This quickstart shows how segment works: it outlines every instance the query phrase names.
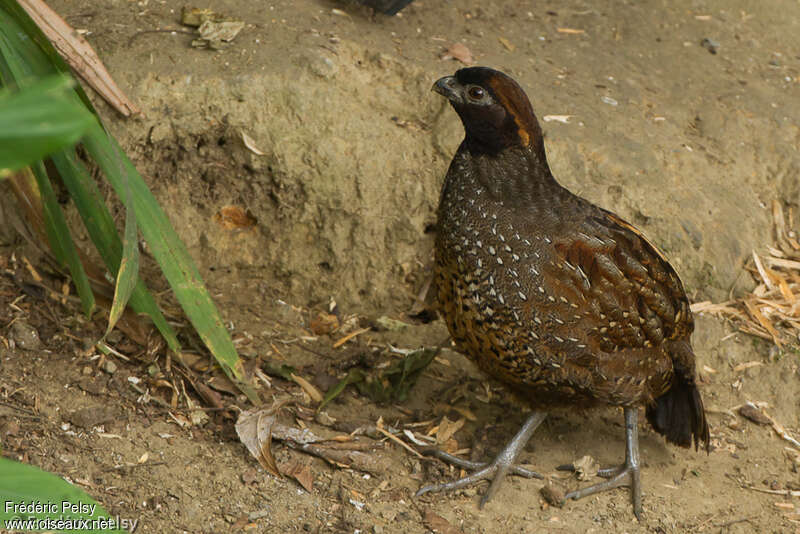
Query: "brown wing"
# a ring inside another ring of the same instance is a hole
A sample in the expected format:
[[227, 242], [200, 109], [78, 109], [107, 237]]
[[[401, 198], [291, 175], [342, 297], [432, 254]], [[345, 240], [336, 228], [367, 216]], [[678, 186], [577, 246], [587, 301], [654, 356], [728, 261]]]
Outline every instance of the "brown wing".
[[688, 339], [694, 327], [688, 301], [679, 278], [662, 253], [633, 226], [607, 210], [595, 209], [587, 217], [577, 233], [555, 243], [556, 249], [570, 274], [571, 288], [586, 305], [583, 324], [591, 327], [588, 337], [590, 344], [603, 351], [612, 352], [628, 348], [658, 347], [670, 341]]

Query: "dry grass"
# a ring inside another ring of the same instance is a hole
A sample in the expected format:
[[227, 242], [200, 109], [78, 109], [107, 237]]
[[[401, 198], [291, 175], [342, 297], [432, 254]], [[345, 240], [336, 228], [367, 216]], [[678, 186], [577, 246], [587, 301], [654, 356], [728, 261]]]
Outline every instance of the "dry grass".
[[[773, 221], [775, 230], [775, 245], [765, 247], [766, 252], [761, 254], [754, 251], [745, 268], [753, 277], [757, 284], [750, 294], [721, 303], [701, 302], [691, 305], [694, 313], [705, 312], [720, 315], [734, 320], [743, 332], [773, 341], [780, 348], [790, 340], [797, 341], [800, 337], [800, 244], [795, 230], [786, 228], [786, 218], [781, 203], [775, 199], [772, 204]], [[791, 207], [788, 214], [788, 221], [792, 220]]]

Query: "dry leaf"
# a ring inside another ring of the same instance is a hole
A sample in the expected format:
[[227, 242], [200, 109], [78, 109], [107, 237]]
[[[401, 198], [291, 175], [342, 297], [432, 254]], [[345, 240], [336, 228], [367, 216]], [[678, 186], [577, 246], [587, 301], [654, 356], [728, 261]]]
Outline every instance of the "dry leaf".
[[246, 485], [251, 485], [255, 484], [258, 480], [258, 474], [256, 469], [250, 469], [243, 473], [242, 472], [241, 478], [242, 482]]
[[295, 460], [281, 466], [281, 470], [284, 475], [291, 477], [298, 481], [303, 488], [308, 492], [311, 493], [313, 488], [313, 474], [312, 474], [309, 466]]
[[246, 148], [255, 154], [260, 156], [264, 156], [266, 154], [256, 146], [255, 142], [248, 134], [241, 130], [241, 136], [244, 144]]
[[425, 512], [423, 519], [424, 526], [437, 534], [464, 534], [461, 530], [453, 526], [451, 523], [441, 516], [428, 509]]
[[471, 52], [467, 46], [462, 43], [456, 42], [451, 45], [444, 53], [441, 57], [442, 60], [454, 59], [466, 65], [471, 65], [474, 61]]
[[752, 367], [755, 367], [763, 365], [763, 362], [759, 361], [751, 361], [736, 365], [733, 369], [734, 372], [740, 372]]
[[503, 37], [499, 37], [498, 39], [503, 46], [510, 52], [514, 52], [514, 51], [516, 47], [507, 39]]
[[323, 396], [319, 390], [312, 384], [302, 377], [292, 373], [290, 375], [293, 381], [301, 387], [309, 396], [313, 401], [319, 403], [323, 401]]
[[545, 115], [542, 119], [546, 122], [559, 122], [564, 124], [568, 124], [569, 120], [573, 115]]
[[214, 215], [214, 220], [223, 227], [228, 230], [247, 228], [254, 226], [258, 221], [249, 211], [237, 206], [230, 205], [221, 208], [219, 212]]
[[235, 426], [237, 434], [240, 440], [265, 469], [277, 477], [281, 476], [271, 451], [272, 428], [278, 413], [291, 399], [277, 399], [270, 408], [255, 408], [241, 413]]
[[465, 418], [461, 418], [457, 421], [451, 421], [445, 416], [440, 423], [436, 432], [436, 444], [442, 445], [448, 442], [452, 437], [465, 423]]
[[310, 321], [310, 329], [314, 335], [327, 335], [339, 328], [339, 320], [337, 316], [323, 312], [319, 312], [317, 316]]
[[597, 475], [599, 468], [599, 463], [592, 457], [587, 455], [572, 463], [578, 479], [583, 481], [591, 479]]

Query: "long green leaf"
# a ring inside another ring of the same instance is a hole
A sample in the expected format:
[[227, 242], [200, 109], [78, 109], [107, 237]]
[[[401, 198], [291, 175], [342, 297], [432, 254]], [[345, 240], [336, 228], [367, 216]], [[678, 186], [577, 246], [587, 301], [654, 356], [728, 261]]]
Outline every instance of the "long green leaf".
[[151, 253], [158, 263], [188, 318], [223, 370], [253, 402], [260, 403], [256, 393], [246, 381], [241, 362], [226, 328], [206, 289], [200, 274], [183, 243], [177, 235], [167, 217], [135, 168], [111, 136], [107, 135], [103, 127], [98, 124], [90, 127], [83, 141], [85, 147], [123, 201], [127, 199], [123, 176], [127, 178], [131, 193], [130, 202], [138, 216], [141, 231], [148, 243]]
[[[123, 242], [123, 252], [119, 270], [116, 279], [115, 292], [110, 312], [106, 336], [112, 330], [121, 316], [132, 294], [138, 280], [139, 266], [139, 255], [137, 223], [129, 185], [126, 189], [128, 200], [126, 211], [126, 218]], [[127, 177], [123, 176], [123, 182], [127, 182]]]
[[[82, 163], [77, 160], [74, 153], [66, 151], [55, 155], [51, 158], [72, 198], [88, 232], [100, 255], [110, 272], [116, 277], [119, 270], [123, 247], [116, 230], [113, 219], [95, 183]], [[171, 349], [177, 351], [181, 350], [176, 334], [159, 309], [140, 277], [130, 297], [129, 304], [136, 313], [144, 313], [149, 316], [164, 338]]]
[[[95, 305], [94, 296], [65, 221], [63, 214], [59, 206], [43, 164], [39, 163], [32, 166], [32, 170], [36, 179], [40, 192], [43, 206], [45, 226], [50, 246], [58, 260], [69, 268], [71, 274], [81, 301], [84, 313], [91, 315]], [[22, 60], [26, 57], [22, 52], [26, 48], [23, 41], [8, 20], [0, 15], [0, 76], [6, 87], [12, 79], [16, 87], [29, 89], [35, 85], [36, 79], [31, 77], [33, 72], [43, 72]], [[86, 124], [82, 124], [80, 128], [85, 129], [96, 120], [89, 115]], [[49, 81], [43, 86], [47, 89], [49, 84], [58, 83]], [[64, 99], [69, 98], [69, 94], [64, 93]], [[54, 86], [50, 84], [49, 91], [53, 90]], [[47, 75], [55, 74], [51, 70]], [[75, 97], [71, 96], [73, 103]]]
[[[33, 466], [17, 462], [4, 458], [0, 458], [0, 532], [19, 531], [76, 531], [90, 533], [122, 533], [126, 532], [106, 510], [82, 490], [59, 477]], [[16, 520], [29, 521], [28, 523], [11, 523]], [[131, 529], [135, 529], [136, 525], [131, 523]]]
[[[12, 45], [9, 55], [1, 54], [6, 60], [25, 69], [25, 77], [33, 78], [41, 77], [56, 73], [64, 74], [71, 77], [72, 71], [44, 34], [16, 0], [0, 0], [0, 39], [4, 39]], [[14, 76], [9, 77], [5, 66], [0, 60], [0, 79], [6, 78], [3, 83], [10, 85], [16, 85], [24, 77]], [[90, 100], [79, 84], [74, 88], [87, 110], [96, 114]]]
[[93, 312], [95, 307], [95, 299], [86, 273], [82, 264], [65, 219], [57, 200], [45, 168], [43, 164], [39, 162], [31, 166], [34, 175], [41, 195], [45, 227], [51, 248], [59, 262], [68, 267], [82, 304], [83, 311], [89, 318]]
[[[5, 44], [0, 55], [0, 78], [3, 84], [16, 86], [28, 84], [38, 77], [58, 72], [69, 73], [69, 68], [47, 39], [14, 0], [0, 0], [0, 45]], [[96, 186], [86, 170], [75, 158], [74, 151], [68, 150], [51, 156], [73, 198], [90, 236], [110, 271], [115, 275], [118, 271], [122, 248], [113, 220]], [[174, 332], [158, 308], [152, 296], [140, 279], [130, 299], [130, 305], [137, 313], [145, 313], [151, 318], [171, 349], [179, 351], [180, 345]], [[74, 101], [76, 93], [89, 112], [94, 113], [94, 109], [80, 86], [76, 85], [71, 97]]]
[[[113, 138], [106, 133], [98, 121], [89, 128], [83, 142], [90, 155], [99, 166], [123, 202], [132, 206], [138, 218], [141, 232], [190, 321], [225, 373], [256, 403], [260, 402], [257, 395], [245, 378], [236, 350], [217, 310], [213, 303], [189, 254], [141, 177]], [[9, 79], [9, 67], [0, 60], [0, 75], [5, 83], [24, 83], [24, 74], [41, 76], [66, 67], [61, 59], [53, 56], [55, 51], [13, 0], [0, 0], [0, 7], [20, 21], [24, 29], [14, 26], [12, 20], [0, 11], [0, 39], [9, 38], [22, 50], [9, 60], [25, 62], [24, 72], [15, 72]], [[127, 199], [123, 175], [128, 179], [132, 197]], [[77, 96], [85, 98], [82, 92], [78, 87]], [[27, 39], [19, 38], [27, 33]]]
[[59, 75], [45, 78], [25, 90], [14, 93], [4, 89], [0, 94], [0, 178], [10, 175], [14, 171], [22, 168], [67, 145], [74, 145], [82, 135], [93, 119], [92, 114], [75, 101], [72, 90], [74, 83], [69, 77]]

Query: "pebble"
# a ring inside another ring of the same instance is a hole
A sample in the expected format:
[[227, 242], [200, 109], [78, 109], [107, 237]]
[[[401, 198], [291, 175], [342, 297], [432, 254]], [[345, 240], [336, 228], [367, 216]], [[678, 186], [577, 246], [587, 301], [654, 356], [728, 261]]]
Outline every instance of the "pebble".
[[75, 426], [86, 430], [90, 430], [95, 427], [114, 420], [115, 414], [111, 408], [101, 406], [99, 407], [89, 407], [77, 410], [67, 416], [67, 420]]
[[310, 53], [310, 54], [303, 56], [300, 61], [314, 74], [322, 78], [327, 79], [333, 78], [337, 73], [339, 69], [338, 65], [329, 57], [315, 53]]
[[14, 342], [16, 346], [25, 350], [37, 350], [41, 348], [42, 344], [37, 331], [32, 326], [21, 320], [17, 320], [12, 325], [10, 331], [10, 337]]
[[711, 54], [716, 54], [720, 46], [720, 43], [712, 39], [708, 38], [704, 38], [700, 43], [702, 47], [707, 49]]
[[565, 499], [565, 495], [563, 491], [556, 487], [552, 484], [548, 483], [540, 489], [540, 493], [546, 502], [553, 506], [560, 507], [564, 506]]

